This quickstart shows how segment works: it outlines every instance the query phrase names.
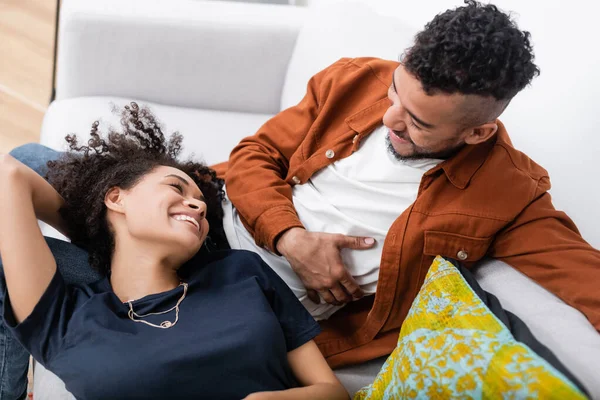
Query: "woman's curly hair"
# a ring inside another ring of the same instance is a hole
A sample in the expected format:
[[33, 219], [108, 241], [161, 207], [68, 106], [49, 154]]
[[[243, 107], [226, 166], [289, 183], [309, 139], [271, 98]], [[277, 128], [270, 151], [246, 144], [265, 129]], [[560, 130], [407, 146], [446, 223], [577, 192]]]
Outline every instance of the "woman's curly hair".
[[114, 236], [110, 228], [106, 217], [105, 194], [113, 187], [128, 189], [134, 186], [143, 176], [159, 166], [167, 166], [177, 168], [190, 176], [202, 191], [207, 203], [207, 219], [210, 225], [210, 237], [218, 244], [224, 243], [225, 239], [222, 224], [223, 213], [221, 203], [224, 197], [223, 180], [217, 178], [215, 171], [203, 164], [189, 160], [181, 162], [177, 159], [182, 149], [182, 136], [176, 132], [167, 140], [153, 114], [146, 107], [140, 108], [135, 102], [121, 110], [121, 132], [111, 129], [105, 139], [98, 132], [98, 120], [92, 124], [91, 136], [86, 145], [79, 146], [77, 135], [67, 135], [66, 140], [70, 150], [59, 159], [48, 163], [47, 179], [66, 201], [60, 213], [66, 223], [71, 241], [89, 252], [89, 262], [92, 267], [104, 273], [108, 273], [114, 248]]
[[539, 75], [539, 68], [533, 63], [534, 59], [529, 32], [519, 30], [509, 15], [505, 14], [492, 4], [483, 5], [473, 0], [465, 0], [466, 6], [447, 11], [438, 15], [416, 36], [414, 45], [405, 52], [402, 62], [409, 72], [419, 79], [425, 92], [429, 94], [437, 92], [471, 94], [493, 97], [498, 100], [509, 100], [532, 81], [534, 76]]

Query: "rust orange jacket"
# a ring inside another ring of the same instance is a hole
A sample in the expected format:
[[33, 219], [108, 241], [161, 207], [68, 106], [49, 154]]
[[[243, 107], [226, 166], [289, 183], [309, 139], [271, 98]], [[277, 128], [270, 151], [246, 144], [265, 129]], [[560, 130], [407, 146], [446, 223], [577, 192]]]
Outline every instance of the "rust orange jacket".
[[[429, 266], [436, 255], [460, 259], [469, 267], [486, 256], [505, 261], [584, 313], [596, 328], [600, 330], [600, 253], [583, 240], [573, 222], [562, 212], [554, 209], [549, 192], [550, 184], [548, 172], [513, 147], [504, 127], [498, 120], [499, 129], [493, 138], [482, 144], [466, 147], [453, 157], [424, 173], [416, 201], [407, 209], [399, 209], [397, 218], [390, 228], [384, 243], [376, 295], [348, 305], [322, 324], [323, 332], [317, 338], [318, 345], [332, 367], [360, 362], [391, 353], [396, 344], [400, 327], [424, 279]], [[232, 152], [225, 175], [228, 195], [258, 244], [273, 251], [278, 237], [290, 227], [302, 227], [292, 203], [292, 186], [305, 183], [318, 171], [336, 161], [349, 156], [359, 149], [361, 141], [382, 123], [383, 114], [389, 106], [387, 91], [398, 63], [372, 58], [340, 59], [309, 81], [306, 95], [298, 105], [283, 111], [264, 124], [255, 135], [244, 139]]]

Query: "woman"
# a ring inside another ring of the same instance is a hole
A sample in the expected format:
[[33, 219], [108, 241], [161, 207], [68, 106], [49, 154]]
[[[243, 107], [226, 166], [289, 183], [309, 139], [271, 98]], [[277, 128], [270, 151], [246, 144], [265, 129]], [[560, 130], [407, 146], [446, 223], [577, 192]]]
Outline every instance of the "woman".
[[[208, 167], [191, 161], [180, 162], [181, 138], [177, 133], [167, 141], [151, 113], [132, 102], [122, 113], [122, 132], [111, 132], [105, 140], [98, 134], [95, 122], [88, 145], [79, 147], [75, 136], [66, 137], [71, 150], [58, 160], [48, 164], [48, 182], [9, 155], [0, 156], [0, 208], [11, 211], [0, 218], [0, 246], [7, 286], [3, 313], [8, 328], [39, 362], [58, 375], [77, 399], [164, 398], [255, 399], [345, 399], [349, 397], [312, 341], [320, 329], [282, 280], [253, 253], [240, 251], [199, 252], [209, 232], [209, 225], [220, 226], [222, 183]], [[53, 226], [89, 252], [90, 264], [108, 277], [89, 285], [67, 286], [38, 227], [37, 218]], [[220, 229], [211, 229], [218, 242]]]

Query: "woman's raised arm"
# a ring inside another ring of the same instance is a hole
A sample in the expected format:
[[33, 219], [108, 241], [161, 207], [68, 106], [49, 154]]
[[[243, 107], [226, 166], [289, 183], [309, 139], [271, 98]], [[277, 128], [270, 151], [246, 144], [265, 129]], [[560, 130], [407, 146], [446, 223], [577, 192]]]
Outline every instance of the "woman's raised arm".
[[8, 292], [15, 318], [19, 323], [29, 316], [45, 291], [56, 272], [56, 263], [39, 228], [37, 220], [42, 220], [62, 232], [66, 231], [58, 212], [64, 201], [57, 191], [46, 181], [32, 170], [9, 155], [0, 154], [0, 209], [3, 213], [0, 217], [0, 254], [2, 259]]

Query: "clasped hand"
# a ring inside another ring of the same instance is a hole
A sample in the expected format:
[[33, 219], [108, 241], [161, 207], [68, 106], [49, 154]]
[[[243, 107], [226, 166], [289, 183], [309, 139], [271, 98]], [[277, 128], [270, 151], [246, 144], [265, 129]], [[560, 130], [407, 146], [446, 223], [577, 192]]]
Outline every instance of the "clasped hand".
[[373, 247], [375, 242], [373, 238], [357, 237], [317, 232], [309, 232], [301, 228], [292, 228], [284, 233], [277, 243], [277, 249], [287, 260], [306, 288], [309, 298], [316, 303], [320, 303], [319, 294], [328, 304], [339, 305], [364, 297], [364, 293], [354, 278], [346, 268], [343, 263], [340, 252], [344, 248], [363, 250]]

